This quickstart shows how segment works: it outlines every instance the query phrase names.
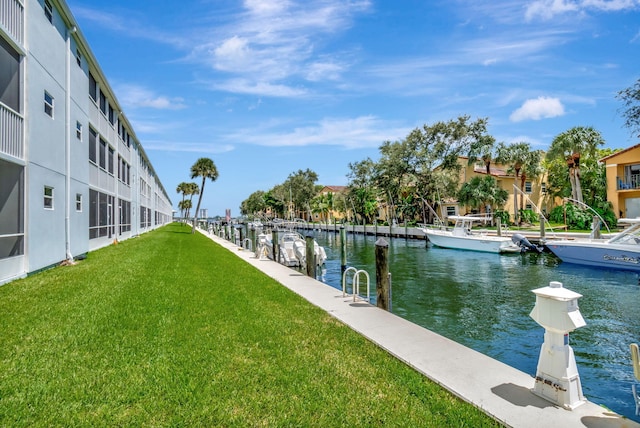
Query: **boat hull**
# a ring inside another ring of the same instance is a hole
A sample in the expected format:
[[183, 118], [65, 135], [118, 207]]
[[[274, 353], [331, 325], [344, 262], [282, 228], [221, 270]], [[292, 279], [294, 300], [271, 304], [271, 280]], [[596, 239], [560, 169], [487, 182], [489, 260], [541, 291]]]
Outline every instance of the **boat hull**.
[[549, 250], [564, 262], [569, 263], [596, 267], [627, 270], [640, 272], [640, 250], [637, 246], [617, 245], [604, 242], [600, 242], [590, 241], [586, 242], [570, 241], [550, 241], [545, 245]]
[[512, 253], [521, 251], [519, 247], [513, 244], [509, 238], [505, 238], [493, 236], [458, 236], [446, 231], [425, 229], [424, 231], [431, 243], [437, 246], [445, 248], [494, 253]]

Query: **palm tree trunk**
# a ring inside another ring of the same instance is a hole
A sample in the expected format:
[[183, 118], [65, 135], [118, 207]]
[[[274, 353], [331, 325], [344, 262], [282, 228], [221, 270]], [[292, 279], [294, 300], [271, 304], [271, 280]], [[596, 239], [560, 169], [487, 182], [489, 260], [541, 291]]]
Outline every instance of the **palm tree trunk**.
[[202, 184], [201, 189], [199, 195], [198, 203], [194, 214], [193, 221], [192, 232], [190, 233], [194, 234], [195, 232], [197, 218], [201, 203], [203, 192], [204, 194], [204, 188], [206, 179], [207, 178], [203, 176]]
[[571, 187], [572, 195], [572, 199], [577, 200], [578, 200], [576, 188], [575, 169], [572, 167], [570, 167], [569, 172], [569, 179]]
[[577, 200], [581, 203], [583, 203], [583, 199], [581, 186], [580, 179], [580, 171], [579, 167], [576, 167], [575, 170], [575, 179], [574, 177], [575, 183], [575, 191], [576, 195], [575, 199]]

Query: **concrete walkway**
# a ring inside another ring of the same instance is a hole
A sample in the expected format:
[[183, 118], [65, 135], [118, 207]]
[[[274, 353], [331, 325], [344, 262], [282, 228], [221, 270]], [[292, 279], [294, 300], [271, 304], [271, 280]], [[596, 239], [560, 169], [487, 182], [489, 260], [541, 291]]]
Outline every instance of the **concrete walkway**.
[[[363, 302], [355, 302], [349, 297], [343, 297], [342, 292], [330, 286], [270, 260], [259, 260], [252, 251], [245, 250], [223, 239], [203, 232], [214, 241], [233, 252], [239, 257], [339, 320], [462, 399], [473, 404], [503, 424], [513, 427], [579, 427], [598, 428], [631, 427], [640, 428], [640, 424], [621, 417], [596, 404], [588, 402], [571, 411], [556, 406], [531, 393], [535, 379], [527, 374], [383, 310]], [[629, 400], [633, 399], [629, 391]]]

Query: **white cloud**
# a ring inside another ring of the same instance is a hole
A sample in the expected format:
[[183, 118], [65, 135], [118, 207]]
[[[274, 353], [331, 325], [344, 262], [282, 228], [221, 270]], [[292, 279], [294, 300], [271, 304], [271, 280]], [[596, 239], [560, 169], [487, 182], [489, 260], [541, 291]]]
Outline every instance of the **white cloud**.
[[535, 0], [528, 4], [526, 8], [525, 17], [527, 21], [531, 20], [538, 17], [544, 20], [550, 19], [557, 15], [574, 12], [581, 14], [591, 11], [618, 12], [616, 11], [631, 10], [640, 8], [640, 0]]
[[130, 108], [148, 108], [164, 110], [177, 110], [185, 108], [184, 99], [177, 97], [172, 98], [154, 93], [154, 92], [142, 86], [131, 84], [116, 85], [115, 91], [118, 97], [125, 107]]
[[537, 0], [528, 4], [525, 14], [525, 17], [527, 21], [531, 20], [537, 17], [544, 19], [549, 19], [556, 15], [579, 10], [578, 4], [571, 0]]
[[272, 125], [282, 128], [282, 123], [268, 124], [267, 128], [244, 130], [239, 133], [226, 136], [229, 141], [242, 141], [246, 143], [272, 147], [331, 146], [340, 146], [347, 149], [362, 148], [378, 148], [385, 140], [397, 140], [409, 134], [410, 128], [400, 126], [389, 121], [382, 120], [373, 116], [361, 116], [354, 118], [326, 118], [315, 124], [283, 130], [273, 129]]
[[539, 98], [526, 100], [521, 107], [514, 111], [510, 116], [510, 120], [514, 122], [518, 122], [526, 120], [539, 120], [545, 118], [550, 118], [565, 115], [564, 107], [558, 98], [542, 97], [537, 97]]
[[307, 91], [303, 88], [296, 88], [284, 85], [261, 81], [255, 81], [248, 79], [232, 79], [222, 82], [217, 82], [210, 85], [212, 89], [225, 91], [234, 93], [256, 95], [260, 96], [281, 97], [295, 98], [307, 95]]
[[178, 141], [146, 140], [144, 141], [145, 150], [151, 151], [178, 152], [191, 152], [217, 154], [230, 152], [236, 148], [232, 145], [228, 144], [194, 142]]
[[311, 0], [300, 2], [285, 0], [268, 1], [264, 0], [245, 0], [243, 4], [244, 11], [231, 17], [229, 25], [213, 27], [198, 34], [189, 57], [191, 61], [202, 63], [230, 75], [229, 80], [213, 87], [233, 92], [257, 94], [265, 96], [299, 96], [305, 89], [292, 89], [296, 80], [302, 87], [306, 82], [337, 81], [345, 68], [344, 61], [338, 60], [340, 53], [330, 55], [323, 54], [322, 49], [331, 35], [345, 31], [352, 23], [354, 15], [370, 8], [370, 0], [358, 0], [346, 2], [339, 0]]

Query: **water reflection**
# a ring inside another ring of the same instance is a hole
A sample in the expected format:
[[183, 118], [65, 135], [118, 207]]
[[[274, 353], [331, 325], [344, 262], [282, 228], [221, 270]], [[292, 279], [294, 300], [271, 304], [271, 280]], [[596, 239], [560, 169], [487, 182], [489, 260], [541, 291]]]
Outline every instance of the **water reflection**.
[[[634, 378], [630, 360], [629, 343], [640, 342], [640, 290], [638, 274], [563, 264], [550, 253], [501, 255], [452, 250], [426, 246], [424, 241], [384, 237], [389, 243], [389, 257], [393, 283], [392, 311], [398, 315], [534, 376], [544, 332], [528, 315], [535, 304], [535, 296], [530, 290], [546, 286], [552, 281], [560, 281], [568, 288], [583, 295], [579, 302], [581, 312], [588, 325], [571, 333], [571, 344], [574, 349], [585, 396], [589, 399], [637, 421], [631, 389]], [[375, 300], [375, 238], [371, 236], [347, 235], [347, 265], [368, 271], [372, 281], [372, 299]], [[328, 257], [323, 280], [336, 288], [341, 288], [339, 236], [330, 232], [315, 232], [315, 237], [324, 246]]]

